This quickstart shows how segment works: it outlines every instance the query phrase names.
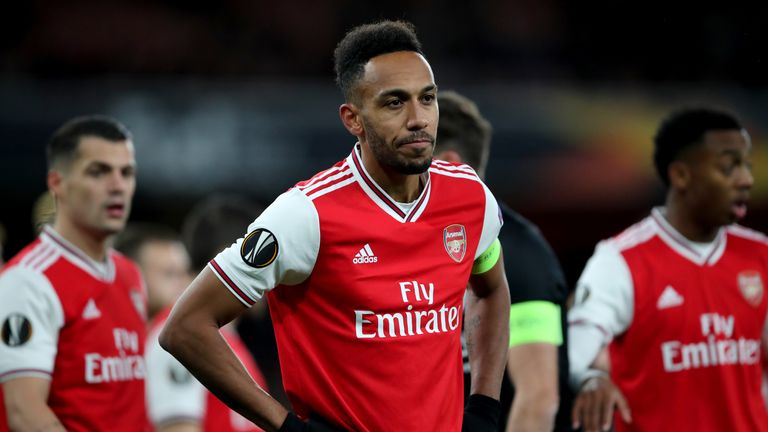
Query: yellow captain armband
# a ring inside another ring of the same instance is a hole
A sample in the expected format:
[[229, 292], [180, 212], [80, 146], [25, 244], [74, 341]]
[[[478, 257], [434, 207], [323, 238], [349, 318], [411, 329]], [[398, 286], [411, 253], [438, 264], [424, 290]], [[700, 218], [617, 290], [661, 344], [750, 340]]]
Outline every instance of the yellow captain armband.
[[497, 238], [485, 252], [484, 252], [474, 261], [471, 274], [475, 275], [484, 273], [491, 269], [497, 262], [500, 256], [501, 248], [500, 242]]
[[510, 332], [509, 343], [510, 347], [528, 343], [550, 343], [558, 346], [563, 344], [561, 321], [561, 309], [559, 305], [546, 301], [528, 301], [510, 305]]

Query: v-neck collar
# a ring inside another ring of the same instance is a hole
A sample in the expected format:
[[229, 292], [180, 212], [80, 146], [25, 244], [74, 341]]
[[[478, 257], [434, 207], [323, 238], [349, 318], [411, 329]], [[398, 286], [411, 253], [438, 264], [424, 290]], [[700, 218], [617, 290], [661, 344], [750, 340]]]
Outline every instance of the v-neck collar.
[[727, 236], [724, 228], [720, 228], [714, 240], [713, 241], [714, 245], [706, 255], [700, 254], [694, 246], [692, 242], [676, 230], [666, 219], [662, 212], [663, 207], [655, 207], [651, 213], [651, 218], [657, 227], [660, 238], [672, 249], [680, 255], [696, 264], [700, 266], [711, 266], [717, 263], [722, 256], [725, 249]]
[[357, 143], [348, 157], [347, 162], [351, 169], [356, 180], [368, 197], [382, 209], [386, 213], [396, 220], [402, 223], [415, 222], [422, 214], [428, 203], [431, 191], [431, 177], [428, 170], [426, 172], [426, 183], [420, 195], [416, 200], [416, 204], [412, 206], [408, 212], [404, 212], [398, 205], [376, 182], [366, 170], [363, 164], [360, 152], [360, 144]]
[[69, 261], [95, 278], [105, 282], [111, 282], [114, 280], [115, 272], [114, 262], [112, 256], [112, 251], [108, 250], [106, 254], [107, 258], [105, 263], [100, 263], [92, 259], [79, 248], [64, 238], [51, 227], [47, 225], [44, 226], [40, 236], [43, 241], [56, 247], [65, 258]]

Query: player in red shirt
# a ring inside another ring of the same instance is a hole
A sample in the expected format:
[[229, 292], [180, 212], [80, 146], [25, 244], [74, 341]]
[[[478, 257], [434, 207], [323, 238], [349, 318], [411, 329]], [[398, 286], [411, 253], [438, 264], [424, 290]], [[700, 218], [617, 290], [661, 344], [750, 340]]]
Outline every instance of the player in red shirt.
[[[212, 260], [177, 303], [159, 341], [226, 402], [267, 430], [297, 431], [314, 430], [397, 431], [436, 430], [452, 432], [496, 430], [500, 384], [503, 375], [508, 335], [509, 297], [497, 237], [501, 224], [497, 202], [470, 167], [432, 160], [438, 117], [435, 80], [410, 23], [385, 21], [352, 29], [336, 48], [336, 71], [346, 101], [340, 108], [341, 122], [359, 140], [346, 159], [284, 193], [249, 227], [245, 236]], [[236, 361], [216, 330], [266, 295], [276, 335], [285, 388], [296, 414], [289, 412], [260, 389]], [[472, 366], [472, 394], [463, 410], [463, 381], [460, 336], [464, 293], [471, 278], [473, 313], [466, 317]]]
[[[178, 234], [171, 229], [160, 225], [142, 223], [130, 225], [117, 239], [116, 248], [140, 265], [147, 285], [150, 321], [146, 347], [147, 380], [146, 389], [148, 415], [157, 432], [193, 432], [206, 431], [229, 432], [251, 432], [262, 431], [249, 421], [233, 411], [209, 392], [174, 358], [159, 346], [158, 337], [173, 304], [190, 282], [190, 257]], [[222, 335], [257, 382], [266, 389], [261, 373], [233, 328], [222, 328]]]
[[4, 401], [0, 410], [0, 430], [91, 431], [148, 431], [144, 399], [144, 352], [146, 301], [139, 271], [133, 263], [109, 247], [110, 237], [122, 230], [128, 217], [135, 186], [135, 158], [130, 133], [118, 122], [105, 116], [73, 118], [55, 133], [48, 145], [48, 188], [55, 198], [57, 212], [52, 226], [46, 226], [38, 238], [9, 262], [0, 275], [0, 379]]
[[[569, 312], [570, 359], [573, 385], [581, 391], [574, 405], [574, 422], [589, 431], [609, 429], [615, 405], [620, 409], [615, 418], [616, 431], [694, 430], [699, 431], [768, 431], [768, 417], [761, 389], [764, 362], [767, 300], [763, 289], [768, 273], [768, 237], [733, 223], [745, 216], [752, 182], [750, 138], [737, 119], [728, 113], [710, 109], [689, 109], [675, 112], [662, 123], [656, 136], [654, 162], [667, 188], [666, 206], [653, 209], [650, 216], [616, 236], [599, 244], [579, 280], [574, 308]], [[607, 344], [610, 357], [610, 376], [592, 367], [599, 352]]]

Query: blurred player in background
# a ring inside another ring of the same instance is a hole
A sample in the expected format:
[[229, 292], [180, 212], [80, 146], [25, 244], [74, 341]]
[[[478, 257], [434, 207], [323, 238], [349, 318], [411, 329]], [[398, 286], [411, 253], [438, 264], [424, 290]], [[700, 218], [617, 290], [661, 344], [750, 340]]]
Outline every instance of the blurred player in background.
[[[117, 240], [116, 248], [137, 262], [141, 268], [146, 281], [151, 321], [146, 345], [147, 379], [147, 405], [149, 416], [157, 432], [187, 432], [210, 431], [232, 432], [261, 431], [249, 421], [230, 409], [209, 392], [174, 358], [159, 346], [157, 338], [173, 304], [190, 282], [190, 258], [178, 234], [168, 227], [152, 224], [131, 224]], [[247, 351], [231, 329], [223, 327], [222, 331], [227, 342], [237, 353], [240, 360], [260, 385], [264, 385], [263, 379]]]
[[[339, 109], [343, 125], [359, 140], [345, 160], [282, 194], [249, 228], [243, 239], [214, 258], [178, 302], [161, 337], [161, 343], [233, 407], [268, 430], [445, 431], [489, 431], [497, 429], [499, 394], [507, 348], [509, 297], [497, 236], [501, 225], [495, 200], [470, 167], [432, 161], [438, 117], [435, 80], [410, 23], [386, 21], [352, 29], [339, 44], [335, 53], [337, 77], [346, 101]], [[276, 333], [285, 388], [296, 414], [290, 413], [253, 383], [221, 340], [215, 327], [239, 315], [266, 294]], [[471, 278], [473, 314], [467, 317], [473, 390], [464, 410], [460, 335], [462, 299]]]
[[91, 431], [141, 431], [149, 429], [144, 400], [144, 352], [146, 299], [138, 268], [129, 260], [109, 247], [111, 238], [123, 229], [129, 214], [135, 186], [135, 159], [131, 135], [123, 125], [107, 116], [78, 117], [64, 124], [53, 136], [48, 145], [48, 188], [56, 204], [56, 214], [52, 226], [45, 226], [38, 238], [11, 260], [0, 275], [0, 375], [4, 403], [0, 415], [0, 430]]
[[[767, 298], [764, 291], [768, 270], [768, 239], [762, 234], [734, 224], [745, 216], [752, 183], [751, 139], [738, 120], [727, 112], [695, 107], [674, 112], [662, 122], [655, 138], [654, 164], [667, 189], [665, 206], [652, 209], [651, 215], [615, 237], [599, 243], [579, 280], [574, 307], [569, 314], [571, 376], [580, 393], [574, 404], [574, 423], [590, 431], [609, 429], [615, 406], [619, 407], [615, 421], [616, 431], [694, 430], [699, 431], [768, 431], [768, 416], [761, 389], [764, 364]], [[606, 343], [610, 357], [610, 375], [590, 366]]]
[[[504, 266], [509, 279], [511, 304], [510, 319], [510, 346], [507, 364], [508, 380], [504, 380], [501, 393], [502, 415], [499, 431], [533, 431], [570, 430], [570, 405], [567, 354], [564, 338], [565, 328], [564, 314], [567, 289], [563, 273], [556, 257], [536, 226], [504, 205], [500, 203], [504, 224], [499, 236], [504, 254]], [[475, 169], [480, 178], [484, 178], [491, 143], [492, 127], [480, 112], [474, 102], [455, 92], [443, 91], [439, 93], [440, 120], [437, 137], [436, 158], [451, 162], [466, 163]], [[465, 356], [465, 379], [469, 381], [469, 361]]]

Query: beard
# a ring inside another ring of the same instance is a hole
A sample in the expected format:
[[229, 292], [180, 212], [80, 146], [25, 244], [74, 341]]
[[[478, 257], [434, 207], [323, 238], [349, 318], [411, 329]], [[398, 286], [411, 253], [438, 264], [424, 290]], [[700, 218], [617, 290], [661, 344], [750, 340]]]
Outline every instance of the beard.
[[[391, 169], [399, 174], [410, 175], [422, 174], [428, 170], [431, 165], [435, 139], [431, 135], [423, 131], [416, 132], [404, 138], [395, 141], [393, 145], [389, 146], [385, 140], [376, 130], [364, 121], [363, 122], [365, 128], [367, 141], [375, 158], [381, 166]], [[396, 150], [400, 145], [414, 141], [426, 139], [432, 143], [431, 147], [420, 156], [413, 158], [407, 157]]]

